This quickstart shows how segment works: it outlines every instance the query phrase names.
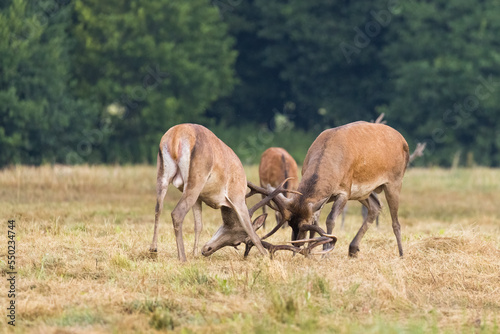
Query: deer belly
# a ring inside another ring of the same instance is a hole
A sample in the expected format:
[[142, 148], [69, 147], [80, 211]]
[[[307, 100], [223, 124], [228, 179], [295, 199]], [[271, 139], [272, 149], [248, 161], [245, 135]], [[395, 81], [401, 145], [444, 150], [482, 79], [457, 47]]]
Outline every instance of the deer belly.
[[220, 208], [222, 204], [226, 202], [225, 195], [226, 191], [223, 190], [218, 182], [214, 182], [210, 176], [201, 192], [199, 197], [204, 203], [212, 208], [216, 209]]
[[367, 198], [370, 194], [373, 191], [380, 186], [380, 185], [379, 181], [375, 183], [364, 183], [362, 184], [358, 183], [354, 184], [354, 182], [351, 186], [351, 190], [350, 199], [355, 200], [362, 200]]

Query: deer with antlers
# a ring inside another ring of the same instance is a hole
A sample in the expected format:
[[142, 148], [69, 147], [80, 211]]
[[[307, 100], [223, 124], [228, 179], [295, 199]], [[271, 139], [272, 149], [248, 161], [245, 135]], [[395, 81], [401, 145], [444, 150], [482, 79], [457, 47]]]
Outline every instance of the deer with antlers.
[[[245, 201], [246, 190], [247, 186], [245, 173], [242, 165], [235, 153], [209, 130], [201, 125], [191, 124], [180, 124], [169, 129], [162, 138], [160, 142], [157, 160], [157, 198], [153, 239], [150, 249], [151, 252], [157, 252], [157, 243], [159, 219], [163, 206], [163, 201], [170, 183], [183, 192], [181, 197], [171, 214], [174, 228], [179, 260], [186, 261], [182, 232], [182, 224], [185, 216], [189, 210], [193, 210], [195, 226], [195, 237], [193, 254], [198, 256], [198, 246], [199, 238], [202, 228], [202, 202], [215, 209], [220, 208], [224, 225], [217, 233], [225, 235], [225, 227], [231, 231], [232, 237], [224, 239], [220, 246], [235, 245], [238, 237], [244, 240], [248, 236], [262, 254], [267, 253], [254, 230]], [[203, 255], [209, 255], [218, 249], [205, 245], [202, 251]]]
[[[382, 207], [375, 194], [384, 191], [391, 215], [393, 231], [395, 235], [400, 256], [403, 256], [401, 236], [401, 228], [398, 217], [399, 197], [403, 178], [409, 159], [409, 148], [407, 142], [399, 132], [384, 124], [363, 122], [356, 122], [323, 131], [312, 144], [307, 153], [302, 170], [302, 179], [297, 190], [302, 194], [286, 198], [279, 194], [273, 200], [283, 218], [277, 226], [270, 232], [263, 239], [275, 232], [285, 221], [292, 227], [292, 241], [306, 242], [305, 236], [308, 230], [313, 235], [316, 231], [309, 222], [313, 220], [313, 214], [324, 206], [328, 202], [334, 202], [326, 222], [327, 229], [326, 236], [332, 232], [337, 216], [341, 213], [348, 200], [357, 200], [369, 209], [361, 227], [349, 246], [349, 256], [356, 256], [359, 251], [359, 243]], [[254, 191], [268, 196], [270, 191], [249, 183], [249, 187]], [[325, 243], [326, 248], [333, 247], [333, 241], [329, 245]]]
[[[186, 261], [182, 230], [183, 221], [188, 211], [192, 208], [195, 225], [195, 237], [193, 253], [197, 257], [199, 237], [202, 229], [202, 202], [213, 208], [221, 210], [223, 223], [212, 238], [202, 249], [202, 254], [207, 257], [224, 246], [236, 246], [243, 242], [247, 243], [252, 242], [262, 254], [267, 254], [266, 247], [272, 254], [281, 247], [260, 240], [255, 231], [265, 222], [267, 214], [259, 215], [252, 224], [251, 217], [256, 210], [267, 203], [278, 194], [291, 191], [283, 187], [286, 180], [276, 189], [249, 210], [245, 204], [247, 185], [246, 176], [242, 165], [235, 153], [209, 130], [201, 125], [191, 124], [180, 124], [169, 129], [161, 139], [157, 159], [157, 198], [153, 239], [150, 248], [150, 252], [157, 252], [157, 244], [159, 220], [163, 207], [163, 203], [169, 183], [183, 192], [181, 197], [171, 214], [175, 235], [179, 260]], [[329, 238], [330, 243], [334, 240]]]
[[[284, 183], [284, 189], [289, 190], [296, 190], [299, 182], [298, 171], [298, 166], [294, 159], [285, 149], [277, 147], [271, 147], [264, 151], [261, 157], [259, 168], [259, 172], [260, 186], [266, 188], [270, 187], [277, 188], [281, 183], [287, 179], [290, 179]], [[275, 210], [276, 218], [276, 222], [279, 222], [280, 218], [279, 212]], [[263, 213], [266, 213], [266, 206], [262, 206]], [[284, 194], [286, 198], [290, 193], [286, 192]]]

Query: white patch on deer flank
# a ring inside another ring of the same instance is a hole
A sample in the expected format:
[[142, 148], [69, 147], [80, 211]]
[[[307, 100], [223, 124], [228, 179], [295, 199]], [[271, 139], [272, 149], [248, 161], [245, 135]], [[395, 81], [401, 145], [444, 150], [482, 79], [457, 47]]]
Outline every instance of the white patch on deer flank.
[[167, 187], [169, 183], [173, 180], [178, 170], [177, 166], [175, 162], [172, 158], [167, 149], [167, 147], [164, 147], [162, 153], [163, 157], [164, 169], [164, 173], [161, 178], [162, 184], [165, 187]]
[[[184, 184], [187, 182], [189, 173], [190, 156], [191, 154], [189, 144], [189, 142], [181, 139], [179, 156], [177, 164], [180, 172], [180, 181]], [[178, 187], [178, 186], [174, 184], [174, 186]], [[176, 179], [178, 179], [177, 175]]]

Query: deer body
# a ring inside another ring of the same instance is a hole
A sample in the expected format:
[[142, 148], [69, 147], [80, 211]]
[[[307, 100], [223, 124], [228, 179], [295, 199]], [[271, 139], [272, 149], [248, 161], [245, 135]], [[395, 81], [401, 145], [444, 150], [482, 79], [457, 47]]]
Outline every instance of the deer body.
[[[160, 142], [157, 160], [157, 199], [153, 240], [150, 249], [153, 253], [157, 251], [157, 240], [159, 219], [163, 206], [163, 201], [170, 183], [183, 192], [182, 196], [171, 214], [177, 243], [178, 257], [181, 261], [186, 261], [182, 232], [182, 223], [187, 212], [192, 208], [195, 222], [195, 238], [193, 254], [198, 255], [199, 235], [202, 229], [201, 210], [202, 201], [214, 209], [221, 208], [224, 225], [228, 225], [232, 230], [235, 237], [231, 238], [226, 238], [221, 246], [230, 245], [244, 241], [236, 239], [236, 235], [241, 239], [248, 236], [262, 254], [267, 254], [253, 228], [245, 201], [245, 197], [247, 184], [246, 177], [242, 164], [234, 152], [208, 129], [200, 125], [192, 124], [180, 124], [169, 129], [162, 138]], [[203, 255], [209, 255], [218, 250], [206, 245], [203, 249]]]
[[[298, 172], [298, 168], [297, 164], [293, 158], [285, 149], [277, 147], [272, 147], [263, 152], [259, 166], [259, 178], [261, 187], [267, 188], [269, 186], [276, 188], [286, 179], [293, 177], [283, 185], [286, 190], [296, 190], [299, 183]], [[279, 213], [276, 211], [276, 221], [279, 222]], [[266, 206], [263, 206], [263, 212], [266, 213]], [[284, 194], [287, 196], [288, 192]]]
[[293, 231], [292, 240], [302, 239], [306, 233], [299, 227], [311, 220], [313, 213], [322, 208], [327, 202], [335, 201], [326, 222], [328, 235], [332, 232], [336, 218], [342, 211], [348, 200], [358, 200], [368, 208], [368, 215], [349, 248], [349, 254], [354, 257], [359, 250], [359, 243], [368, 228], [368, 224], [373, 222], [381, 208], [378, 198], [372, 192], [380, 193], [384, 189], [391, 214], [393, 229], [397, 239], [399, 252], [402, 257], [402, 251], [400, 227], [397, 215], [399, 203], [399, 195], [409, 156], [408, 144], [399, 132], [385, 125], [365, 122], [356, 122], [322, 132], [313, 143], [309, 149], [305, 159], [302, 171], [302, 179], [299, 185], [298, 190], [303, 196], [294, 196], [288, 204], [289, 212], [288, 219]]
[[298, 169], [297, 164], [293, 158], [285, 149], [277, 147], [270, 147], [262, 154], [259, 169], [259, 173], [260, 183], [262, 187], [271, 186], [275, 188], [279, 185], [286, 179], [290, 177], [294, 178], [285, 183], [285, 189], [297, 189], [299, 181], [298, 178]]

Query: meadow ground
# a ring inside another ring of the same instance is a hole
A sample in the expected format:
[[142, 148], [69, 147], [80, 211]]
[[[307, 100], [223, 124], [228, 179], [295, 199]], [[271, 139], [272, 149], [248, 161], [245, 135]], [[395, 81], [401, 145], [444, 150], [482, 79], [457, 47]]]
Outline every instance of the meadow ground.
[[[152, 236], [155, 200], [155, 167], [76, 167], [46, 166], [41, 168], [17, 167], [0, 171], [0, 218], [2, 222], [0, 241], [0, 279], [1, 333], [139, 333], [169, 331], [184, 333], [450, 333], [500, 333], [500, 170], [482, 169], [410, 169], [405, 177], [400, 209], [405, 257], [399, 258], [387, 208], [383, 208], [379, 229], [372, 225], [361, 244], [358, 259], [347, 258], [348, 245], [361, 223], [359, 203], [351, 202], [344, 230], [337, 226], [334, 232], [339, 238], [335, 249], [328, 258], [305, 258], [281, 252], [272, 260], [258, 256], [255, 248], [247, 260], [243, 259], [243, 250], [223, 249], [208, 258], [189, 255], [187, 263], [178, 263], [170, 213], [180, 194], [175, 188], [169, 190], [161, 221], [158, 257], [151, 258], [148, 251]], [[7, 233], [8, 219], [16, 219], [16, 328], [7, 325]], [[204, 206], [202, 245], [212, 236], [221, 223], [219, 211]], [[184, 221], [184, 238], [187, 250], [191, 250], [194, 238], [192, 213]], [[281, 230], [271, 240], [277, 243], [289, 241], [290, 230]], [[248, 167], [249, 180], [257, 182], [257, 167]], [[327, 213], [324, 209], [321, 220], [323, 225]], [[272, 216], [267, 224], [275, 223]]]

